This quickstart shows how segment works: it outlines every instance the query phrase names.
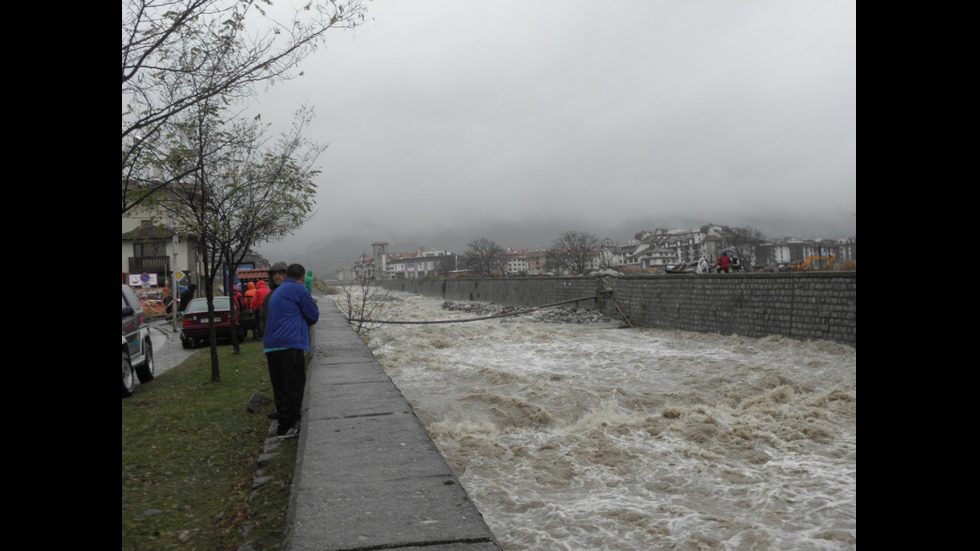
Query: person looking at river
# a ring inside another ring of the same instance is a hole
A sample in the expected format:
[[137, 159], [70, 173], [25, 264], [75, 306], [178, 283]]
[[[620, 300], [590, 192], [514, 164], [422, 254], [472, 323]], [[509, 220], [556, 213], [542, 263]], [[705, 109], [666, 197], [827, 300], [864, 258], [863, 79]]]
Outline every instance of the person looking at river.
[[284, 437], [299, 422], [306, 379], [306, 352], [310, 352], [310, 333], [309, 326], [317, 322], [319, 315], [318, 307], [304, 284], [306, 269], [300, 264], [292, 264], [287, 267], [282, 284], [270, 295], [267, 316], [266, 332], [263, 339], [278, 416], [277, 434]]

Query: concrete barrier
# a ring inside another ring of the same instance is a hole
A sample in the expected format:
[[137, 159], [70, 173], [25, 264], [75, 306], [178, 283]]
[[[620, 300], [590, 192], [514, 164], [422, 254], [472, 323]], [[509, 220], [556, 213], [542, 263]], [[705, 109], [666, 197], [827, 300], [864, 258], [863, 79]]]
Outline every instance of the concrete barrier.
[[332, 551], [405, 550], [423, 548], [427, 551], [500, 551], [500, 547], [485, 522], [408, 403], [331, 300], [319, 300], [320, 316], [315, 328], [299, 435], [296, 468], [292, 485], [285, 548], [291, 551]]

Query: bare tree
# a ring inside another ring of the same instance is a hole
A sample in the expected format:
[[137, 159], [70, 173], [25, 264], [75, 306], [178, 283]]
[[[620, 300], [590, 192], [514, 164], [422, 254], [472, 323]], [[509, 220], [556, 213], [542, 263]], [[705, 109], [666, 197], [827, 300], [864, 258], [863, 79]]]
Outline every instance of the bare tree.
[[197, 168], [187, 165], [179, 166], [165, 162], [170, 153], [161, 143], [169, 120], [205, 103], [246, 97], [254, 93], [254, 86], [262, 82], [271, 83], [292, 78], [299, 63], [319, 46], [327, 30], [334, 28], [350, 29], [363, 22], [366, 10], [361, 0], [313, 0], [287, 14], [267, 0], [124, 0], [122, 19], [122, 211], [123, 215], [155, 192], [190, 176]]
[[572, 273], [581, 274], [587, 270], [592, 260], [597, 254], [598, 239], [595, 235], [579, 231], [566, 231], [555, 240], [549, 250], [549, 260], [554, 263], [557, 269], [565, 268]]
[[729, 247], [735, 250], [735, 255], [740, 259], [742, 266], [751, 266], [756, 259], [756, 248], [764, 242], [766, 238], [760, 230], [748, 226], [744, 227], [733, 227], [728, 229], [724, 236], [725, 241]]
[[455, 259], [455, 255], [448, 255], [441, 258], [436, 262], [435, 269], [436, 274], [443, 277], [450, 275], [452, 272], [456, 270]]
[[496, 272], [503, 273], [503, 257], [504, 249], [493, 241], [482, 237], [472, 241], [468, 245], [468, 250], [463, 256], [464, 265], [469, 269], [480, 275], [493, 276]]
[[275, 145], [268, 146], [257, 123], [228, 115], [222, 102], [205, 102], [171, 120], [166, 145], [170, 153], [166, 159], [177, 167], [192, 166], [173, 193], [156, 195], [148, 200], [175, 218], [182, 229], [198, 236], [201, 247], [205, 296], [208, 302], [212, 381], [220, 381], [213, 308], [214, 282], [226, 266], [232, 273], [249, 247], [256, 242], [278, 238], [296, 228], [311, 210], [315, 188], [313, 177], [317, 172], [311, 164], [322, 149], [314, 145], [311, 152], [304, 148], [303, 129], [308, 118], [298, 115], [299, 123]]
[[[290, 233], [300, 226], [311, 212], [316, 186], [312, 179], [320, 172], [313, 166], [326, 147], [306, 140], [304, 132], [313, 118], [312, 110], [304, 107], [296, 112], [293, 126], [272, 145], [268, 145], [263, 130], [255, 120], [236, 120], [234, 134], [243, 138], [234, 152], [225, 155], [220, 180], [212, 180], [215, 189], [210, 194], [215, 215], [221, 222], [217, 227], [214, 246], [222, 251], [223, 261], [228, 270], [230, 287], [238, 267], [252, 245], [278, 239]], [[239, 353], [237, 333], [232, 332], [233, 353]], [[232, 319], [233, 327], [235, 322], [233, 310]]]
[[341, 284], [344, 296], [342, 305], [338, 305], [346, 312], [348, 321], [358, 335], [363, 335], [379, 327], [381, 323], [377, 318], [381, 311], [384, 304], [388, 301], [390, 292], [386, 290], [382, 292], [381, 281], [366, 277], [362, 277], [353, 280], [347, 284]]
[[599, 267], [602, 269], [616, 269], [619, 264], [616, 258], [616, 252], [618, 245], [616, 242], [610, 239], [606, 238], [599, 243], [598, 258]]

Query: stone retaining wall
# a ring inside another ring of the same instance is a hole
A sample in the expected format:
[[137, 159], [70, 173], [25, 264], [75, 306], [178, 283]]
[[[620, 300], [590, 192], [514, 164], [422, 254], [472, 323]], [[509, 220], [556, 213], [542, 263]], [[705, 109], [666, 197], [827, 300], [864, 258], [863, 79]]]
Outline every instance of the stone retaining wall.
[[628, 318], [634, 326], [761, 337], [775, 334], [803, 340], [809, 339], [828, 340], [856, 346], [856, 271], [841, 272], [668, 275], [649, 277], [549, 277], [384, 281], [385, 288], [453, 300], [485, 301], [499, 304], [533, 307], [586, 297], [598, 297], [594, 300], [578, 302], [579, 307], [600, 309], [607, 315], [616, 319]]

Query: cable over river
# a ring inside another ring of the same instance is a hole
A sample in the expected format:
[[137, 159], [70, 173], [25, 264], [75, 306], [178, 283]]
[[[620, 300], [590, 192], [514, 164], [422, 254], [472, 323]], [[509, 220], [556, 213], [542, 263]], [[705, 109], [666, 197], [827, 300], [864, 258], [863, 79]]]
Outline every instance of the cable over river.
[[[680, 550], [815, 550], [856, 548], [856, 349], [827, 341], [802, 342], [780, 337], [752, 338], [626, 327], [622, 320], [580, 324], [550, 322], [547, 309], [527, 314], [472, 323], [383, 325], [371, 331], [368, 346], [417, 413], [505, 551]], [[376, 319], [417, 321], [474, 318], [474, 312], [445, 310], [442, 300], [392, 291]]]

